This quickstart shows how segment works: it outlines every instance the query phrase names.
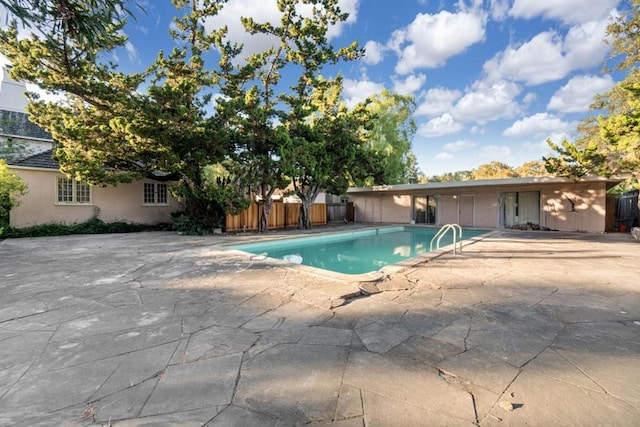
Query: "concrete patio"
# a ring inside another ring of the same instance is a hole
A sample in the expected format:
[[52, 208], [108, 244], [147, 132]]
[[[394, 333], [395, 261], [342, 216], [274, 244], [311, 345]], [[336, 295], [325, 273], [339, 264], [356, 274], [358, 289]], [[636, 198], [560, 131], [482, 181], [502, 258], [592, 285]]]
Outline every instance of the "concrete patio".
[[640, 412], [640, 245], [627, 234], [597, 235], [536, 232], [503, 232], [464, 248], [462, 256], [448, 254], [382, 280], [359, 283], [229, 251], [222, 244], [252, 236], [179, 236], [170, 232], [7, 240], [0, 242], [0, 425], [227, 426], [304, 425], [366, 426], [477, 425], [487, 426], [638, 425]]

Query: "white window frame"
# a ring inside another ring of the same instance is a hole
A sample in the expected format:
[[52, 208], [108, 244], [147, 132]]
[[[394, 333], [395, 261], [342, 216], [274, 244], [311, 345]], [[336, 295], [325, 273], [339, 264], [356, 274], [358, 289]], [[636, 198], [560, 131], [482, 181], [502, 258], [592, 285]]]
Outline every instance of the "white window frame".
[[[142, 201], [143, 206], [169, 206], [169, 202], [168, 187], [166, 183], [144, 182], [142, 190]], [[152, 186], [153, 190], [153, 201], [151, 202], [146, 200], [147, 190], [148, 186]], [[161, 193], [164, 195], [165, 202], [159, 201]]]
[[[76, 205], [85, 206], [93, 204], [92, 195], [92, 188], [90, 185], [80, 182], [76, 180], [64, 177], [57, 177], [55, 184], [55, 195], [56, 205]], [[61, 200], [61, 195], [62, 195], [60, 191], [61, 181], [65, 181], [67, 184], [71, 183], [71, 200]], [[88, 200], [84, 201], [80, 201], [78, 196], [80, 192], [86, 188], [88, 191]]]

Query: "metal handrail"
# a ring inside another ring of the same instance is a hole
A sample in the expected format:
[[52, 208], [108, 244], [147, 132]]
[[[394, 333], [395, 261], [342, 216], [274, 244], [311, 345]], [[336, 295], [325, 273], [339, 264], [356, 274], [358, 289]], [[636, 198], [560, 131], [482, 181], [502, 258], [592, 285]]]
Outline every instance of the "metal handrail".
[[462, 252], [462, 228], [457, 224], [445, 224], [436, 234], [432, 239], [430, 243], [430, 251], [433, 251], [433, 245], [435, 240], [436, 244], [436, 249], [440, 250], [440, 241], [447, 231], [452, 230], [453, 236], [453, 243], [454, 247], [453, 249], [453, 253], [456, 254], [457, 246], [459, 242], [460, 248], [460, 252]]

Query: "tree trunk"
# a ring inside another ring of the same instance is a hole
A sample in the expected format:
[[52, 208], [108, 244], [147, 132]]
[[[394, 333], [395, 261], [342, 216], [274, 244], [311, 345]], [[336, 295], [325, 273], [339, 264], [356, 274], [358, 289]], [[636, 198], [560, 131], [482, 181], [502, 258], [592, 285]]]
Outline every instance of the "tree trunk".
[[269, 193], [269, 197], [263, 199], [263, 203], [262, 214], [260, 218], [258, 231], [265, 234], [268, 230], [268, 219], [273, 205], [273, 201]]
[[303, 199], [300, 207], [300, 213], [298, 227], [300, 229], [311, 229], [312, 223], [311, 225], [310, 210], [312, 203], [309, 199]]
[[295, 183], [294, 185], [295, 190], [296, 188], [296, 192], [301, 201], [300, 213], [298, 227], [300, 229], [311, 229], [310, 209], [317, 196], [320, 188], [316, 185], [312, 186], [306, 186], [298, 187]]

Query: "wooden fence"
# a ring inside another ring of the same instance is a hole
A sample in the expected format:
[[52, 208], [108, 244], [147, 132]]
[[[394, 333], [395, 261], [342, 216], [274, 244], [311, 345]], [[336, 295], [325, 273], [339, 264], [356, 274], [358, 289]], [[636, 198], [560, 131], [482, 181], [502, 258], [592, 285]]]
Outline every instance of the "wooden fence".
[[327, 204], [327, 222], [342, 222], [344, 221], [349, 222], [354, 222], [354, 206], [352, 202], [347, 203], [335, 203]]
[[[285, 203], [278, 201], [274, 201], [267, 222], [269, 229], [293, 228], [298, 226], [301, 204], [297, 203]], [[262, 204], [252, 203], [248, 209], [237, 215], [226, 215], [226, 231], [242, 231], [257, 230], [262, 213]], [[310, 216], [312, 225], [327, 225], [327, 209], [326, 204], [321, 204], [317, 203], [312, 205], [310, 211]]]

